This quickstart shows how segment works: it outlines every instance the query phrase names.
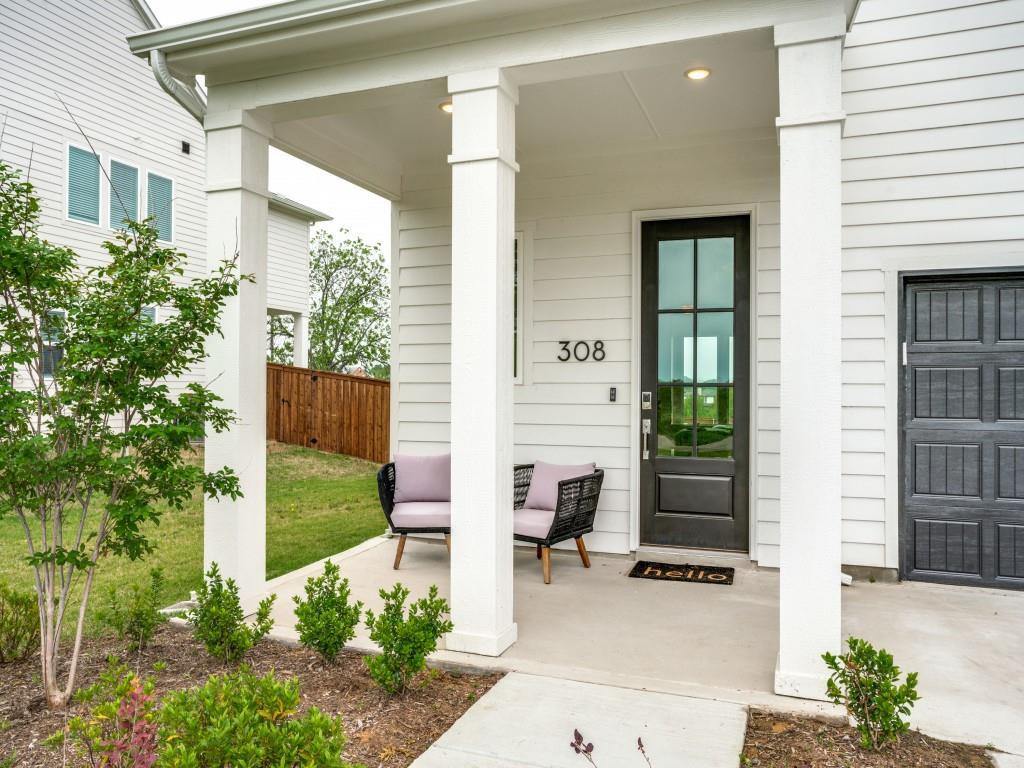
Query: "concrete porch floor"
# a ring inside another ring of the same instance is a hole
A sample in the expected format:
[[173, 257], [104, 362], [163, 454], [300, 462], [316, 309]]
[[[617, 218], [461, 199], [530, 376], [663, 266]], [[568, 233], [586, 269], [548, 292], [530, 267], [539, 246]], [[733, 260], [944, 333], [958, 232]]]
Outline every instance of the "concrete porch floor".
[[[515, 611], [519, 640], [498, 659], [440, 650], [438, 661], [694, 696], [793, 711], [837, 713], [830, 705], [777, 696], [772, 693], [778, 631], [778, 572], [757, 569], [744, 561], [721, 562], [708, 553], [699, 561], [737, 566], [734, 586], [674, 583], [625, 578], [634, 561], [627, 557], [592, 555], [592, 569], [584, 569], [575, 552], [554, 553], [552, 585], [545, 585], [533, 549], [517, 548], [515, 559]], [[874, 584], [858, 582], [842, 590], [844, 634], [855, 634], [891, 651], [902, 668], [919, 672], [921, 699], [914, 710], [913, 725], [935, 736], [997, 747], [1024, 756], [1024, 678], [1020, 673], [1019, 638], [1024, 636], [1024, 593], [918, 584]], [[353, 596], [376, 610], [381, 604], [376, 590], [400, 581], [411, 589], [414, 600], [436, 582], [442, 595], [448, 595], [448, 556], [440, 541], [409, 540], [399, 572], [392, 570], [395, 542], [380, 536], [332, 558], [350, 582]], [[268, 582], [267, 592], [276, 592], [275, 635], [284, 640], [296, 640], [292, 595], [302, 594], [305, 579], [322, 568], [320, 562]], [[352, 645], [372, 648], [363, 628]]]

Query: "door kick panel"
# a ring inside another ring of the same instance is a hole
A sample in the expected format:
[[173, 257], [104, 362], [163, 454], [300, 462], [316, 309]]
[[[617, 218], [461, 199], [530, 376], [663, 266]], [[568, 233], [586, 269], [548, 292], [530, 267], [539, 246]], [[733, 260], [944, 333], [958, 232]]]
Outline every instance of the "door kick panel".
[[658, 514], [710, 515], [720, 517], [731, 517], [733, 509], [733, 478], [726, 476], [692, 475], [666, 475], [658, 474]]

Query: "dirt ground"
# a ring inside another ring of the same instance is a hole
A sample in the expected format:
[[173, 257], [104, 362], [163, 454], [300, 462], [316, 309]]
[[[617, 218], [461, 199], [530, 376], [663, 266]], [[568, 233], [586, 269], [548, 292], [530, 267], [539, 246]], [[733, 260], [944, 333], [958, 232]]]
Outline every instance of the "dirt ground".
[[749, 717], [745, 744], [741, 759], [742, 768], [991, 768], [992, 764], [983, 748], [934, 739], [914, 731], [905, 734], [898, 743], [890, 745], [878, 753], [863, 750], [859, 745], [859, 733], [844, 723], [756, 710], [752, 710]]
[[[267, 641], [255, 647], [246, 660], [258, 674], [274, 670], [279, 677], [299, 677], [304, 708], [315, 705], [325, 712], [342, 716], [347, 740], [345, 758], [369, 768], [401, 768], [407, 766], [454, 723], [456, 719], [499, 679], [500, 675], [467, 675], [431, 670], [423, 674], [406, 693], [392, 699], [382, 693], [368, 675], [361, 655], [345, 651], [334, 666], [325, 667], [314, 652]], [[88, 765], [71, 754], [66, 763], [61, 748], [44, 746], [42, 742], [63, 727], [66, 714], [48, 712], [42, 697], [36, 658], [0, 667], [0, 767], [5, 768], [34, 768]], [[127, 654], [124, 644], [108, 637], [86, 641], [83, 653], [79, 687], [91, 684], [105, 667], [108, 655], [113, 654], [156, 682], [157, 693], [197, 686], [211, 674], [229, 671], [219, 662], [210, 658], [185, 630], [165, 626], [142, 654]]]

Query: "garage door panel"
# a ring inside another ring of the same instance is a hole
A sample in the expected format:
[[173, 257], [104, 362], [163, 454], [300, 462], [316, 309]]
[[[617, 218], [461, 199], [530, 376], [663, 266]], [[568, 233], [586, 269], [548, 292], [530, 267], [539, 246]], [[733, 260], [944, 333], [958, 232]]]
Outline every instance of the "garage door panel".
[[902, 443], [902, 573], [906, 578], [1024, 589], [1024, 279], [982, 276], [908, 283], [904, 296], [903, 324], [905, 343], [904, 385], [901, 393]]
[[998, 419], [1003, 420], [1024, 420], [1024, 367], [999, 367], [998, 372]]
[[1017, 524], [1003, 523], [997, 525], [997, 548], [998, 556], [997, 575], [1003, 578], [1024, 579], [1024, 524]]

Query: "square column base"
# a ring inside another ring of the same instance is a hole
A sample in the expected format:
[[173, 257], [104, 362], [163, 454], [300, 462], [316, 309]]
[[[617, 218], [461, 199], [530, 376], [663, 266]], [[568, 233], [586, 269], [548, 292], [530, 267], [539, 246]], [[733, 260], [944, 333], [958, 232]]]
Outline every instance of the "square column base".
[[506, 631], [497, 636], [467, 633], [456, 630], [446, 636], [446, 649], [450, 651], [469, 653], [485, 656], [495, 657], [499, 656], [517, 640], [518, 633], [517, 624], [513, 623]]
[[774, 692], [779, 695], [812, 700], [829, 701], [826, 693], [827, 689], [826, 684], [829, 676], [825, 674], [811, 674], [782, 670], [779, 665], [780, 660], [777, 658], [774, 676]]

